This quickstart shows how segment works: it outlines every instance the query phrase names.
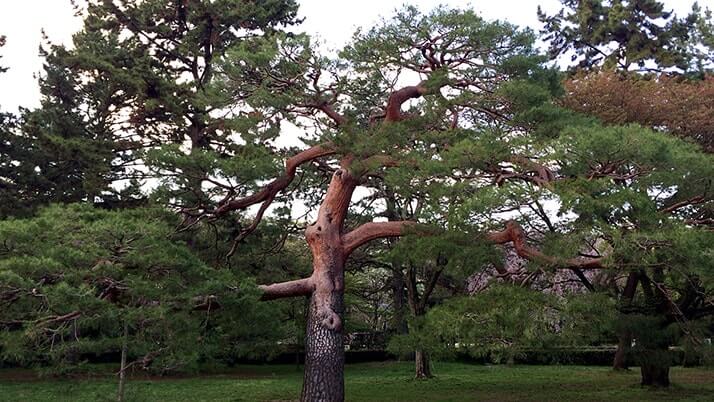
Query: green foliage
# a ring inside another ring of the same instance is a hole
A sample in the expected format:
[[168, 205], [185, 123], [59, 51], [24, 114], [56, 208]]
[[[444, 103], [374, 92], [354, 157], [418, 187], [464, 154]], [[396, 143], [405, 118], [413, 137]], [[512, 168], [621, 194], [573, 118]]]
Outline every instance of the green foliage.
[[[0, 237], [3, 247], [0, 257], [0, 293], [2, 302], [0, 351], [3, 360], [50, 365], [53, 372], [77, 369], [88, 357], [118, 352], [123, 335], [123, 323], [129, 327], [129, 356], [141, 365], [161, 372], [190, 369], [200, 360], [270, 353], [276, 336], [281, 335], [266, 317], [273, 313], [269, 305], [257, 303], [258, 294], [254, 282], [230, 271], [210, 269], [181, 242], [171, 239], [172, 227], [176, 222], [172, 215], [159, 209], [138, 209], [112, 212], [79, 205], [43, 209], [35, 219], [0, 221]], [[257, 320], [266, 321], [264, 326], [251, 325]]]
[[550, 42], [550, 54], [552, 58], [571, 53], [571, 62], [578, 61], [578, 67], [589, 69], [599, 66], [628, 70], [632, 65], [642, 69], [653, 68], [660, 71], [673, 67], [684, 71], [701, 66], [692, 51], [696, 44], [692, 43], [692, 34], [699, 19], [697, 6], [687, 18], [680, 18], [665, 10], [664, 4], [657, 0], [560, 0], [564, 8], [554, 15], [547, 15], [539, 8], [538, 17], [545, 26], [542, 32], [545, 40]]
[[408, 335], [395, 337], [390, 343], [391, 350], [398, 352], [415, 348], [417, 345], [441, 356], [448, 356], [458, 353], [468, 353], [475, 356], [487, 356], [495, 362], [511, 362], [527, 349], [545, 349], [560, 346], [603, 341], [610, 333], [612, 304], [607, 298], [595, 295], [582, 295], [565, 300], [553, 295], [513, 286], [494, 286], [476, 295], [454, 298], [433, 309], [422, 319], [414, 322]]

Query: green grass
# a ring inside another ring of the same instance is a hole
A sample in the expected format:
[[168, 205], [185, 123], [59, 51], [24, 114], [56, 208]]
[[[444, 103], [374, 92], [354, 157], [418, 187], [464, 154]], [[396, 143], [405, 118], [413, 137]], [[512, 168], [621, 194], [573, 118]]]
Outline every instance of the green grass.
[[[351, 401], [623, 401], [648, 401], [667, 400], [714, 401], [714, 370], [674, 367], [670, 375], [674, 384], [669, 390], [655, 390], [639, 387], [639, 370], [616, 374], [606, 367], [560, 366], [487, 366], [452, 363], [435, 363], [434, 370], [438, 377], [427, 381], [411, 380], [412, 366], [409, 362], [393, 363], [370, 363], [350, 365], [346, 370], [346, 400]], [[279, 365], [261, 366], [241, 366], [223, 373], [196, 377], [155, 379], [137, 378], [130, 380], [127, 386], [127, 401], [191, 401], [278, 401], [297, 400], [301, 386], [301, 372], [295, 366]], [[0, 370], [0, 401], [70, 401], [74, 402], [115, 400], [116, 379], [106, 377], [68, 380], [52, 379], [36, 379], [16, 370]]]

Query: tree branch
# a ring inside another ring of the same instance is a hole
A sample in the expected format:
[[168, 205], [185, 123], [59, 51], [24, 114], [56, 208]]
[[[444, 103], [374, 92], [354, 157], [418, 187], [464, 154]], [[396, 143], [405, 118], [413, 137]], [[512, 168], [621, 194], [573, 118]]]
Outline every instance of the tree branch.
[[327, 143], [314, 146], [295, 155], [287, 160], [285, 173], [280, 177], [271, 182], [258, 192], [249, 196], [228, 201], [218, 207], [215, 211], [215, 215], [219, 216], [231, 211], [244, 209], [252, 205], [262, 202], [270, 203], [279, 192], [287, 187], [291, 183], [295, 176], [297, 167], [305, 163], [324, 156], [331, 155], [336, 153], [335, 146], [331, 143]]
[[297, 280], [266, 285], [260, 285], [259, 287], [263, 292], [263, 293], [260, 299], [264, 301], [290, 297], [309, 296], [314, 291], [315, 286], [311, 277]]
[[336, 111], [334, 109], [330, 104], [326, 103], [321, 103], [316, 107], [324, 113], [335, 122], [338, 127], [347, 124], [347, 119]]
[[427, 89], [425, 85], [425, 81], [423, 81], [415, 86], [407, 86], [391, 93], [388, 99], [385, 114], [385, 121], [390, 122], [395, 122], [401, 120], [401, 107], [407, 100], [421, 97], [427, 93]]
[[705, 202], [705, 197], [702, 195], [698, 195], [683, 201], [675, 203], [669, 206], [662, 208], [660, 212], [670, 213], [675, 211], [681, 208], [691, 205], [701, 204], [701, 203]]
[[347, 256], [358, 247], [374, 239], [389, 237], [397, 237], [403, 235], [406, 228], [417, 225], [411, 221], [391, 221], [389, 222], [371, 222], [363, 224], [350, 232], [342, 236], [344, 254]]
[[508, 221], [504, 230], [487, 234], [486, 238], [490, 241], [496, 244], [503, 244], [512, 242], [516, 252], [520, 257], [556, 268], [566, 268], [571, 269], [575, 268], [584, 269], [603, 269], [608, 268], [603, 264], [604, 258], [578, 258], [562, 259], [557, 257], [549, 256], [530, 246], [526, 242], [526, 236], [521, 226], [516, 221]]

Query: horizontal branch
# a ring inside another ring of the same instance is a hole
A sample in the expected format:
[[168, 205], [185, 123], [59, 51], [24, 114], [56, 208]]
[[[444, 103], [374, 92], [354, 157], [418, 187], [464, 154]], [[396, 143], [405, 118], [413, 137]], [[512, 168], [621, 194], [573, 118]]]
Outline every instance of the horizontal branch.
[[260, 285], [259, 287], [263, 292], [263, 293], [260, 299], [264, 301], [290, 297], [307, 296], [311, 295], [315, 288], [312, 277], [292, 281], [277, 283], [269, 285]]
[[487, 234], [486, 238], [493, 243], [498, 244], [513, 243], [516, 252], [520, 257], [556, 268], [579, 269], [603, 269], [607, 268], [604, 264], [604, 259], [600, 257], [579, 257], [567, 259], [563, 259], [545, 254], [535, 248], [528, 245], [526, 241], [526, 236], [521, 226], [516, 221], [508, 221], [504, 230]]
[[698, 195], [683, 201], [675, 203], [669, 206], [662, 208], [659, 212], [671, 213], [677, 210], [687, 206], [701, 204], [707, 199], [702, 195]]
[[344, 255], [348, 255], [357, 248], [366, 243], [377, 238], [396, 237], [403, 235], [405, 231], [408, 227], [413, 227], [417, 223], [410, 221], [392, 221], [388, 222], [371, 222], [363, 224], [342, 236]]

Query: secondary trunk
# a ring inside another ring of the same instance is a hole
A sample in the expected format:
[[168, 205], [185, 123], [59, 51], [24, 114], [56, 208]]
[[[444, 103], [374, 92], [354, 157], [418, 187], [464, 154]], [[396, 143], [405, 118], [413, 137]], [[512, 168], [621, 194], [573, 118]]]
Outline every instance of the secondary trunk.
[[392, 274], [392, 285], [393, 307], [394, 312], [393, 319], [393, 330], [398, 334], [406, 334], [408, 331], [408, 326], [406, 317], [407, 309], [406, 303], [405, 284], [404, 278], [401, 269], [400, 265], [395, 264], [393, 273]]
[[430, 365], [430, 361], [428, 353], [418, 349], [415, 353], [415, 379], [427, 379], [432, 377]]
[[[613, 363], [613, 370], [628, 370], [627, 355], [631, 347], [632, 339], [632, 332], [626, 325], [620, 329], [618, 336], [618, 344]], [[630, 308], [636, 292], [639, 279], [637, 272], [631, 272], [628, 276], [627, 281], [622, 293], [620, 309], [621, 313], [621, 319], [626, 321], [627, 317], [626, 312]]]
[[631, 342], [632, 340], [630, 332], [624, 332], [619, 335], [619, 339], [613, 362], [613, 370], [627, 370], [629, 369], [626, 356], [630, 348]]
[[123, 335], [121, 354], [120, 365], [119, 380], [117, 396], [117, 402], [124, 402], [125, 387], [126, 377], [126, 366], [128, 343], [128, 323], [124, 322]]

